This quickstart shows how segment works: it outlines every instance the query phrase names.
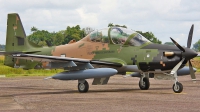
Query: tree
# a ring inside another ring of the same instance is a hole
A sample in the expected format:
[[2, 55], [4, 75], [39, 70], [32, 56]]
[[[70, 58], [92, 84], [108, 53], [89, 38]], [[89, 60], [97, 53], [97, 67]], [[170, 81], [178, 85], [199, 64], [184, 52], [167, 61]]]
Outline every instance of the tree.
[[127, 28], [127, 26], [123, 25], [120, 27]]
[[82, 29], [84, 33], [85, 36], [89, 34], [90, 33], [96, 29], [89, 27], [84, 28]]
[[5, 45], [1, 45], [0, 43], [0, 51], [5, 51]]
[[53, 40], [53, 44], [54, 46], [61, 45], [62, 45], [62, 44], [64, 40], [64, 35], [62, 31], [58, 32], [54, 35]]
[[77, 41], [81, 39], [86, 36], [85, 35], [84, 30], [81, 30], [80, 26], [78, 25], [71, 27], [69, 26], [65, 29], [67, 30], [63, 30], [56, 32], [49, 32], [45, 30], [38, 30], [35, 26], [31, 27], [31, 32], [33, 33], [28, 36], [29, 41], [31, 41], [38, 45], [42, 46], [47, 45], [47, 41], [55, 46], [56, 45], [66, 44], [73, 39]]
[[141, 31], [135, 31], [137, 32], [141, 34], [141, 35], [145, 37], [150, 41], [154, 43], [161, 44], [163, 43], [158, 39], [156, 38], [152, 32], [144, 32], [144, 33]]
[[109, 23], [108, 26], [109, 27], [113, 27], [114, 26], [113, 23]]
[[194, 44], [193, 45], [193, 49], [196, 51], [200, 51], [200, 39]]
[[108, 26], [109, 27], [113, 27], [113, 26], [126, 28], [128, 27], [124, 25], [119, 25], [117, 24], [113, 25], [113, 23], [109, 23]]
[[68, 26], [65, 31], [64, 34], [64, 40], [63, 44], [65, 44], [69, 43], [69, 41], [73, 39], [77, 41], [83, 38], [84, 36], [84, 31], [82, 30], [80, 30], [80, 26], [78, 25], [74, 26], [76, 27], [72, 27]]
[[31, 26], [31, 32], [34, 32], [39, 30], [37, 28], [33, 26], [32, 28]]
[[174, 43], [172, 42], [166, 42], [163, 44], [168, 45], [174, 45]]
[[[36, 44], [42, 46], [48, 45], [46, 44], [46, 40], [48, 40], [50, 42], [54, 41], [53, 40], [53, 38], [55, 34], [55, 32], [51, 33], [45, 30], [39, 30], [37, 28], [33, 27], [32, 26], [31, 30], [33, 33], [28, 36], [29, 41], [31, 41]], [[37, 30], [35, 30], [36, 28]]]

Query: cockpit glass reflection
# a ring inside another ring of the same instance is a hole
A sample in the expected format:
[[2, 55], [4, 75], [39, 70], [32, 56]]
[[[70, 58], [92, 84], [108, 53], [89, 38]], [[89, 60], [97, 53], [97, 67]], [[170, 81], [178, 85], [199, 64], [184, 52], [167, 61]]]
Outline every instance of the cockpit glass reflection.
[[[124, 45], [126, 43], [128, 45], [135, 46], [139, 46], [147, 42], [151, 42], [148, 40], [140, 34], [132, 30], [127, 29], [125, 28], [117, 27], [113, 27], [111, 28], [107, 28], [99, 30], [94, 31], [89, 34], [90, 38], [91, 41], [94, 42], [110, 43]], [[111, 41], [111, 42], [109, 41], [110, 39]]]
[[108, 32], [108, 28], [103, 29], [94, 31], [89, 34], [90, 36], [90, 40], [94, 42], [98, 42], [109, 43]]
[[129, 45], [134, 46], [139, 46], [148, 42], [151, 42], [148, 40], [140, 34], [138, 32], [134, 37], [130, 39], [129, 44]]

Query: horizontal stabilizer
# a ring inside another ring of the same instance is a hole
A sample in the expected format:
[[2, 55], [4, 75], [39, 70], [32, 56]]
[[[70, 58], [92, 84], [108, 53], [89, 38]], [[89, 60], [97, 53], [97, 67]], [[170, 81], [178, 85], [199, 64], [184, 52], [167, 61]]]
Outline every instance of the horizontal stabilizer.
[[39, 52], [42, 52], [40, 51], [19, 51], [21, 52], [17, 51], [7, 51], [9, 52], [4, 51], [0, 51], [0, 55], [7, 55], [20, 54], [31, 54]]

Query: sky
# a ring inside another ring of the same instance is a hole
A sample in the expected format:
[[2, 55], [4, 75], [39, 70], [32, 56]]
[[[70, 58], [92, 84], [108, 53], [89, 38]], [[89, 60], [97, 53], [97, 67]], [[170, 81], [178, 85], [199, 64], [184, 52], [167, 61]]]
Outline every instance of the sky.
[[68, 25], [69, 26], [73, 26], [80, 25], [81, 28], [90, 27], [95, 29], [99, 29], [106, 28], [108, 25], [110, 23], [122, 25], [126, 25], [130, 29], [145, 32], [149, 31], [153, 33], [163, 43], [167, 42], [171, 42], [170, 37], [177, 41], [180, 45], [187, 46], [187, 40], [189, 31], [192, 24], [194, 24], [194, 28], [193, 39], [192, 45], [200, 39], [200, 13], [199, 0], [58, 0], [5, 0], [0, 0], [0, 39], [1, 37], [0, 44], [5, 44], [6, 36], [6, 29], [7, 13], [18, 13], [20, 17], [27, 35], [31, 34], [30, 30], [33, 25], [40, 30], [46, 30], [51, 32], [55, 31], [55, 32], [66, 29]]

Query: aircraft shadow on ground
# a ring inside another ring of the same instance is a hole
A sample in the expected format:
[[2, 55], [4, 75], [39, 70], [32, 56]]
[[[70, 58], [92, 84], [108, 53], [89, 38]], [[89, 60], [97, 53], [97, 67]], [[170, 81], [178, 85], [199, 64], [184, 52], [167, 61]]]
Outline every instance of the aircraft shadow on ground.
[[2, 90], [3, 88], [6, 89], [6, 88], [13, 89], [17, 89], [18, 90], [22, 89], [26, 89], [29, 90], [27, 89], [32, 90], [64, 90], [62, 89], [48, 88], [43, 89], [45, 88], [37, 88], [40, 86], [24, 86], [22, 87], [1, 87]]
[[[49, 90], [49, 91], [43, 92], [28, 92], [28, 91], [24, 93], [13, 94], [5, 95], [0, 95], [0, 97], [11, 97], [16, 96], [33, 95], [45, 95], [62, 94], [72, 94], [76, 93], [83, 94], [85, 93], [79, 93], [78, 90], [64, 89], [48, 89], [36, 88], [36, 86], [27, 87], [27, 86], [25, 87], [7, 87], [7, 88], [19, 90], [21, 93], [20, 89], [30, 90], [34, 91], [32, 90]], [[140, 90], [139, 88], [137, 89], [107, 89], [101, 90], [103, 89], [99, 90], [90, 90], [86, 93], [84, 94], [97, 93], [112, 93], [112, 92], [114, 93], [125, 92], [140, 93], [149, 94], [147, 93], [151, 94], [156, 93], [154, 94], [159, 93], [170, 94], [172, 93], [165, 93], [158, 90], [167, 90], [172, 88], [152, 88], [148, 90]], [[53, 91], [50, 90], [55, 90]], [[6, 88], [5, 86], [4, 88]]]

